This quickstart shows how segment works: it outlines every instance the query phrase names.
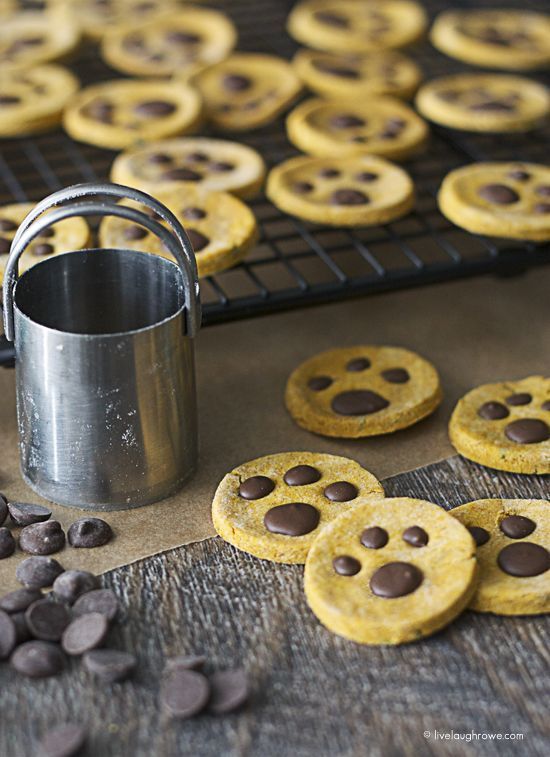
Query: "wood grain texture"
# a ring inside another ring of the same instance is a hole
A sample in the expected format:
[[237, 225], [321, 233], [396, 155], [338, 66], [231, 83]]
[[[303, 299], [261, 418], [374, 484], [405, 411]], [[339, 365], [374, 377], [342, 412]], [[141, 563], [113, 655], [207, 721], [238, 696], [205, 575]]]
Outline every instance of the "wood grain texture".
[[[77, 661], [59, 678], [33, 683], [16, 676], [7, 665], [0, 666], [0, 757], [33, 756], [33, 736], [65, 718], [89, 724], [91, 736], [86, 754], [94, 757], [237, 756], [279, 757], [441, 755], [543, 755], [549, 752], [548, 712], [549, 618], [503, 618], [466, 612], [455, 623], [431, 639], [398, 648], [362, 647], [334, 636], [323, 628], [308, 609], [302, 590], [302, 568], [259, 561], [215, 539], [171, 551], [110, 573], [103, 579], [122, 599], [126, 608], [121, 624], [112, 633], [111, 645], [136, 652], [140, 667], [133, 681], [106, 687], [94, 681]], [[159, 673], [167, 655], [206, 651], [214, 668], [246, 666], [255, 691], [250, 705], [239, 714], [218, 718], [206, 715], [187, 722], [168, 722], [158, 708]], [[388, 495], [409, 495], [431, 499], [449, 508], [471, 499], [494, 496], [549, 498], [550, 479], [496, 473], [454, 458], [386, 481]], [[523, 741], [426, 741], [423, 731], [523, 733]]]

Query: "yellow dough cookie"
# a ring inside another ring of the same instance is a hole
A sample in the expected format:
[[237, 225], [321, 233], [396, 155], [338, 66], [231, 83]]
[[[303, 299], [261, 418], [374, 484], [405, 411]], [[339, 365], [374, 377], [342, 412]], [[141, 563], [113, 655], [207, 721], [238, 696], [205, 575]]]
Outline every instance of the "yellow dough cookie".
[[315, 540], [309, 552], [305, 569], [304, 584], [307, 601], [317, 618], [330, 630], [353, 641], [365, 644], [399, 644], [425, 637], [446, 626], [464, 610], [476, 589], [477, 571], [474, 541], [468, 531], [442, 507], [425, 501], [408, 498], [390, 498], [362, 502], [327, 525]]
[[445, 177], [438, 195], [438, 202], [442, 213], [455, 224], [472, 232], [500, 237], [541, 241], [550, 240], [550, 167], [527, 163], [476, 163], [454, 170]]
[[461, 455], [473, 461], [492, 468], [509, 472], [550, 474], [550, 379], [540, 376], [533, 376], [519, 381], [501, 382], [479, 386], [466, 394], [458, 403], [450, 419], [449, 432], [451, 443]]
[[467, 503], [452, 510], [451, 514], [469, 529], [476, 543], [480, 577], [478, 587], [469, 606], [473, 610], [479, 612], [489, 612], [501, 615], [532, 615], [550, 612], [550, 502], [545, 500], [520, 500], [486, 499]]
[[328, 225], [345, 226], [378, 225], [400, 217], [409, 212], [414, 205], [414, 185], [408, 174], [402, 168], [364, 151], [335, 159], [304, 156], [289, 159], [272, 169], [268, 176], [266, 195], [280, 210], [310, 221]]
[[66, 0], [72, 11], [74, 17], [81, 27], [84, 34], [93, 39], [97, 40], [115, 29], [121, 29], [141, 23], [152, 22], [165, 15], [178, 10], [181, 6], [177, 0]]
[[310, 431], [330, 437], [355, 438], [391, 433], [414, 424], [432, 413], [441, 402], [442, 394], [438, 373], [431, 363], [412, 351], [397, 347], [366, 345], [329, 350], [310, 358], [295, 369], [288, 379], [285, 395], [287, 409], [298, 425]]
[[476, 132], [504, 132], [525, 131], [540, 125], [548, 116], [550, 109], [550, 97], [546, 88], [541, 84], [523, 77], [503, 74], [483, 74], [476, 73], [445, 76], [431, 81], [420, 88], [416, 97], [416, 106], [420, 113], [430, 120], [447, 127]]
[[171, 14], [141, 25], [124, 29], [116, 29], [104, 36], [102, 47], [103, 58], [115, 69], [133, 76], [168, 76], [176, 74], [185, 80], [207, 66], [220, 62], [230, 54], [236, 43], [237, 34], [234, 25], [225, 15], [213, 10], [189, 6], [176, 14]]
[[450, 56], [474, 65], [513, 70], [526, 70], [550, 64], [550, 17], [543, 14], [527, 10], [502, 9], [498, 10], [483, 9], [481, 10], [452, 10], [441, 13], [436, 19], [431, 30], [431, 40], [435, 47]]
[[23, 69], [17, 68], [0, 68], [0, 137], [17, 137], [50, 129], [60, 123], [64, 106], [71, 97], [79, 88], [79, 83], [75, 76], [66, 68], [53, 64], [45, 64]]
[[286, 122], [288, 138], [297, 148], [309, 154], [334, 158], [363, 151], [391, 159], [404, 159], [417, 152], [426, 144], [429, 132], [426, 123], [409, 107], [398, 99], [387, 97], [370, 97], [365, 99], [327, 100], [320, 98], [309, 99], [297, 106], [289, 115]]
[[422, 77], [421, 71], [415, 62], [401, 53], [393, 51], [384, 51], [374, 54], [345, 53], [337, 54], [305, 49], [300, 49], [293, 58], [293, 65], [297, 74], [308, 88], [321, 95], [333, 98], [360, 98], [375, 95], [390, 95], [410, 99], [417, 89]]
[[356, 462], [348, 458], [326, 454], [305, 452], [290, 452], [266, 456], [243, 464], [225, 476], [217, 488], [212, 505], [212, 519], [217, 532], [223, 539], [236, 547], [257, 557], [283, 563], [304, 563], [309, 549], [316, 535], [334, 518], [357, 504], [363, 497], [384, 497], [384, 492], [379, 481]]
[[247, 198], [255, 196], [263, 184], [266, 169], [262, 157], [250, 147], [235, 142], [201, 137], [188, 137], [156, 142], [121, 153], [112, 164], [111, 175], [112, 181], [138, 188], [151, 193], [191, 183], [208, 191], [228, 191], [236, 195]]
[[[18, 269], [20, 274], [45, 258], [55, 254], [79, 250], [87, 247], [90, 240], [90, 230], [85, 220], [79, 217], [75, 217], [58, 222], [45, 230], [37, 239], [32, 242], [19, 259]], [[35, 203], [30, 202], [0, 206], [0, 284], [2, 283], [12, 241], [18, 227], [31, 210], [35, 207]]]
[[301, 90], [301, 83], [291, 65], [283, 59], [274, 56], [255, 53], [236, 53], [217, 65], [212, 66], [193, 77], [192, 82], [199, 90], [203, 98], [207, 117], [218, 128], [231, 131], [244, 131], [254, 129], [269, 123], [279, 114], [286, 110]]
[[[228, 193], [210, 192], [203, 188], [188, 185], [168, 190], [157, 191], [154, 196], [173, 212], [184, 226], [196, 254], [199, 276], [204, 277], [228, 268], [242, 260], [257, 240], [258, 232], [256, 220], [251, 210], [242, 202]], [[158, 239], [142, 227], [120, 218], [108, 217], [101, 222], [99, 237], [101, 246], [108, 248], [122, 248], [154, 253], [166, 257], [171, 257]], [[125, 204], [140, 207], [135, 203], [129, 202]]]
[[0, 25], [0, 71], [4, 72], [9, 67], [25, 67], [62, 59], [69, 55], [77, 46], [80, 40], [80, 31], [65, 11], [63, 6], [59, 5], [56, 9], [44, 13], [32, 12], [16, 14], [2, 21]]
[[201, 99], [197, 92], [186, 84], [158, 80], [113, 80], [90, 86], [84, 89], [71, 99], [66, 108], [63, 121], [66, 132], [75, 139], [102, 147], [113, 149], [123, 149], [144, 140], [153, 140], [189, 132], [197, 128], [201, 115]]
[[287, 27], [290, 35], [306, 46], [325, 51], [344, 53], [356, 52], [362, 53], [391, 48], [399, 48], [413, 43], [423, 35], [427, 24], [427, 18], [421, 6], [411, 0], [364, 0], [360, 2], [353, 0], [305, 0], [295, 6], [289, 15]]

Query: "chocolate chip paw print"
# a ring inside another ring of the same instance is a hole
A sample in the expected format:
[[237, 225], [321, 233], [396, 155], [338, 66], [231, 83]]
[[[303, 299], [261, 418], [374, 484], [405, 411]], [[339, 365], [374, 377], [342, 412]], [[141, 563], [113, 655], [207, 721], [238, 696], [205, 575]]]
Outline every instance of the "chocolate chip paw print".
[[217, 490], [212, 505], [213, 523], [219, 535], [232, 545], [257, 557], [283, 563], [303, 563], [314, 538], [327, 523], [366, 497], [383, 497], [384, 493], [379, 481], [355, 461], [338, 456], [305, 452], [290, 452], [266, 456], [243, 464], [224, 477]]
[[287, 408], [294, 420], [302, 427], [325, 436], [355, 438], [390, 433], [414, 424], [432, 413], [441, 402], [442, 392], [437, 371], [428, 361], [411, 351], [396, 347], [359, 346], [332, 350], [318, 354], [301, 364], [290, 376], [286, 386], [285, 400]]
[[0, 71], [5, 72], [8, 68], [26, 67], [58, 60], [70, 54], [78, 45], [80, 38], [80, 28], [65, 10], [64, 6], [60, 3], [49, 10], [47, 14], [36, 12], [17, 13], [3, 20], [0, 26]]
[[489, 467], [510, 472], [550, 474], [550, 379], [540, 376], [533, 376], [517, 382], [505, 382], [483, 385], [469, 392], [458, 403], [452, 415], [449, 426], [449, 433], [452, 444], [461, 455], [473, 461]]
[[548, 550], [550, 546], [550, 502], [546, 500], [516, 500], [486, 499], [468, 503], [452, 510], [451, 514], [467, 527], [476, 542], [480, 576], [479, 584], [469, 608], [478, 612], [490, 612], [503, 615], [532, 615], [550, 612], [550, 556]]
[[467, 530], [438, 505], [410, 498], [391, 498], [362, 502], [327, 525], [314, 541], [306, 561], [304, 584], [307, 601], [316, 616], [329, 630], [354, 641], [367, 644], [397, 644], [428, 636], [449, 623], [467, 606], [476, 588], [477, 571], [474, 542]]

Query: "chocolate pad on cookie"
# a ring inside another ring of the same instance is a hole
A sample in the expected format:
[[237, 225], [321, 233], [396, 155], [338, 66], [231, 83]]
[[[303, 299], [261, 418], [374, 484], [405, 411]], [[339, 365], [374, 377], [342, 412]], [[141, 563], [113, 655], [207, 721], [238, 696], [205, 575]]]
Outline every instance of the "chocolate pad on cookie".
[[327, 454], [304, 452], [289, 452], [266, 456], [243, 464], [225, 476], [217, 489], [212, 506], [213, 523], [219, 535], [234, 546], [257, 557], [283, 563], [303, 563], [314, 538], [326, 524], [365, 497], [384, 497], [384, 492], [379, 481], [356, 462], [347, 458]]

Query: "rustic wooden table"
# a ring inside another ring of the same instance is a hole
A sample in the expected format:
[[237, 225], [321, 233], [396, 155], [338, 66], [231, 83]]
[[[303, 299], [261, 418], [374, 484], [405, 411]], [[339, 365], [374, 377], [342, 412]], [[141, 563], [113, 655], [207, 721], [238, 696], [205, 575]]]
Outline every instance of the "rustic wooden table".
[[[332, 635], [317, 622], [304, 601], [301, 566], [282, 566], [252, 558], [217, 539], [209, 539], [112, 572], [103, 581], [121, 597], [126, 608], [122, 623], [114, 630], [112, 645], [136, 652], [140, 667], [133, 680], [107, 687], [93, 681], [77, 662], [60, 677], [34, 683], [17, 676], [5, 665], [0, 668], [0, 757], [34, 756], [33, 737], [59, 721], [70, 719], [89, 724], [90, 739], [86, 754], [95, 757], [147, 757], [248, 755], [286, 757], [434, 755], [548, 755], [549, 618], [507, 618], [464, 613], [454, 624], [430, 639], [398, 648], [362, 647]], [[243, 665], [248, 669], [254, 692], [249, 705], [242, 712], [221, 718], [205, 715], [186, 722], [166, 721], [158, 707], [159, 676], [166, 656], [205, 651], [216, 668]], [[514, 476], [490, 471], [456, 458], [386, 480], [389, 496], [409, 495], [436, 500], [448, 508], [480, 497], [550, 497], [550, 479], [542, 477]], [[435, 732], [465, 734], [472, 741], [435, 739]], [[515, 740], [488, 740], [487, 733], [522, 735]]]

